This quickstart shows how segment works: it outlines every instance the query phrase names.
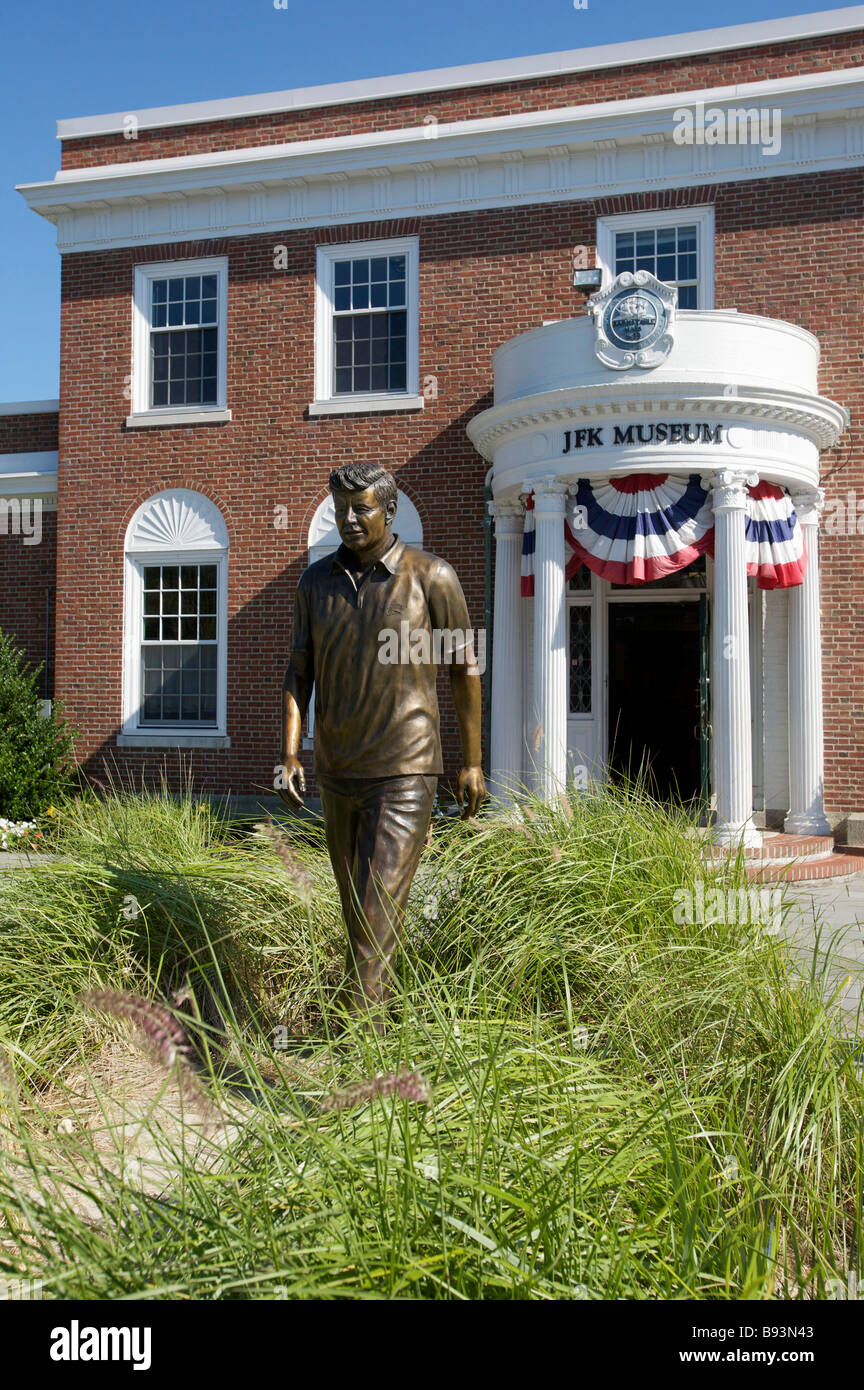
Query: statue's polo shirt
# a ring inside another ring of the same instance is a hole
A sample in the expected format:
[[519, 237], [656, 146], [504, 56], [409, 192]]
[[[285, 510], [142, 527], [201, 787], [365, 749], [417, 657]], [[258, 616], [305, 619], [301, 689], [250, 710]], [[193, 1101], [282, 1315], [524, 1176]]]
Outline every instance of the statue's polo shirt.
[[[439, 773], [443, 772], [434, 657], [447, 652], [446, 641], [434, 642], [435, 631], [452, 633], [453, 662], [463, 657], [470, 621], [461, 585], [452, 567], [437, 557], [394, 539], [392, 546], [365, 572], [352, 567], [352, 554], [344, 547], [309, 567], [300, 578], [296, 597], [291, 663], [302, 679], [315, 681], [315, 772], [330, 777], [367, 778]], [[411, 651], [419, 658], [428, 654], [432, 659], [410, 660]]]

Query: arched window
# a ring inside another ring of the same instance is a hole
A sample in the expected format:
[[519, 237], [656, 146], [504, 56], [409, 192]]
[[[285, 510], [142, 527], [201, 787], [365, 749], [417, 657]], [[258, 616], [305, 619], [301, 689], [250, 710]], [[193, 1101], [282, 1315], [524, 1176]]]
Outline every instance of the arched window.
[[[339, 548], [340, 539], [336, 524], [333, 497], [330, 493], [318, 507], [310, 525], [308, 535], [308, 562], [311, 565]], [[397, 493], [397, 512], [394, 524], [394, 532], [403, 543], [419, 547], [423, 545], [423, 529], [419, 514], [413, 503], [400, 489]], [[311, 748], [314, 722], [314, 689], [309, 708], [306, 738], [303, 745]]]
[[[308, 535], [309, 565], [336, 550], [341, 542], [336, 525], [333, 498], [330, 493], [318, 507], [310, 525]], [[403, 492], [397, 491], [397, 512], [394, 524], [394, 531], [402, 542], [419, 547], [423, 545], [423, 529], [419, 514], [410, 499]]]
[[117, 741], [120, 746], [185, 747], [229, 747], [226, 723], [227, 654], [227, 577], [229, 538], [224, 518], [214, 502], [194, 490], [170, 489], [154, 495], [139, 507], [128, 526], [125, 543], [123, 730]]

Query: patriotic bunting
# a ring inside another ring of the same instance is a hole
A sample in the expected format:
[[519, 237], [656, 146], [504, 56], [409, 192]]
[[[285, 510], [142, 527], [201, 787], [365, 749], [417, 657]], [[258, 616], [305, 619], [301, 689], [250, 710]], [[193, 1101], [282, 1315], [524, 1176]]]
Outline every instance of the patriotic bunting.
[[[714, 554], [714, 516], [698, 473], [685, 477], [645, 473], [604, 480], [579, 480], [572, 515], [572, 526], [565, 521], [566, 580], [570, 579], [582, 563], [598, 575], [614, 583], [637, 586], [685, 569], [702, 553]], [[787, 588], [801, 583], [806, 570], [806, 555], [792, 500], [785, 488], [761, 482], [748, 490], [746, 525], [747, 574], [755, 576], [760, 589]], [[533, 493], [526, 497], [520, 592], [528, 598], [534, 595], [535, 522]]]
[[662, 578], [690, 565], [703, 551], [710, 550], [713, 537], [713, 513], [708, 503], [708, 495], [696, 473], [684, 478], [648, 473], [592, 482], [579, 480], [576, 496], [573, 529], [575, 550], [590, 570], [617, 584], [635, 585]]
[[747, 516], [745, 528], [745, 540], [748, 576], [756, 575], [758, 587], [766, 590], [787, 588], [800, 584], [804, 579], [807, 561], [801, 528], [798, 524], [793, 502], [789, 494], [783, 487], [761, 482], [748, 488]]

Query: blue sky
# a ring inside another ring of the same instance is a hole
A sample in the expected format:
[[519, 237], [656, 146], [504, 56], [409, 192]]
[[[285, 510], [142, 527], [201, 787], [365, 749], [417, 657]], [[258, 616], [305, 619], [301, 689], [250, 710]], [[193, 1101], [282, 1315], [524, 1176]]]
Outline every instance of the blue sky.
[[151, 0], [146, 4], [117, 0], [4, 0], [0, 29], [4, 81], [0, 87], [0, 221], [4, 249], [0, 261], [0, 401], [53, 398], [57, 395], [59, 348], [59, 265], [54, 228], [29, 210], [13, 185], [52, 178], [59, 162], [55, 119], [233, 96], [650, 37], [816, 11], [801, 0], [727, 0], [721, 5], [694, 6], [685, 0], [588, 0], [587, 8], [575, 10], [573, 0], [393, 0], [288, 0], [287, 8], [276, 9], [272, 0]]

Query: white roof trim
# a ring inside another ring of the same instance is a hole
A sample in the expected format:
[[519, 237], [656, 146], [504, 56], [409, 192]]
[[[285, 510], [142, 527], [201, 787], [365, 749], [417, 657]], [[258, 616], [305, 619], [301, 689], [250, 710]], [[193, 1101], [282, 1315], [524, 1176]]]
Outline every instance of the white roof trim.
[[[424, 126], [235, 151], [231, 150], [62, 172], [51, 182], [18, 187], [30, 207], [57, 226], [60, 253], [200, 240], [467, 210], [607, 196], [644, 188], [676, 188], [862, 166], [864, 162], [864, 66], [821, 74], [810, 74], [686, 93], [680, 92], [436, 125], [433, 139]], [[782, 148], [736, 141], [712, 145], [678, 143], [673, 136], [676, 114], [701, 102], [722, 107], [769, 102], [783, 116]]]
[[373, 100], [516, 81], [529, 81], [564, 73], [629, 65], [759, 45], [789, 43], [799, 39], [864, 29], [864, 4], [797, 16], [538, 55], [240, 97], [59, 120], [57, 124], [57, 138], [63, 140], [123, 132], [125, 119], [134, 114], [138, 129], [161, 128]]
[[412, 127], [254, 147], [57, 171], [53, 180], [15, 186], [31, 208], [46, 216], [100, 198], [144, 197], [197, 192], [265, 178], [312, 177], [363, 170], [371, 159], [386, 159], [390, 167], [422, 159], [432, 161], [500, 149], [528, 150], [529, 146], [576, 138], [575, 126], [581, 139], [632, 134], [623, 127], [637, 120], [640, 131], [647, 131], [646, 119], [653, 116], [659, 130], [669, 127], [670, 113], [683, 106], [785, 98], [790, 103], [842, 116], [851, 101], [861, 105], [864, 67], [703, 89], [667, 93], [437, 124], [434, 141], [428, 138], [428, 127]]
[[0, 455], [0, 496], [6, 498], [17, 495], [30, 496], [49, 496], [57, 492], [58, 451], [44, 451], [39, 452]]
[[0, 416], [24, 414], [53, 413], [59, 411], [59, 400], [38, 400], [15, 402], [0, 402]]

